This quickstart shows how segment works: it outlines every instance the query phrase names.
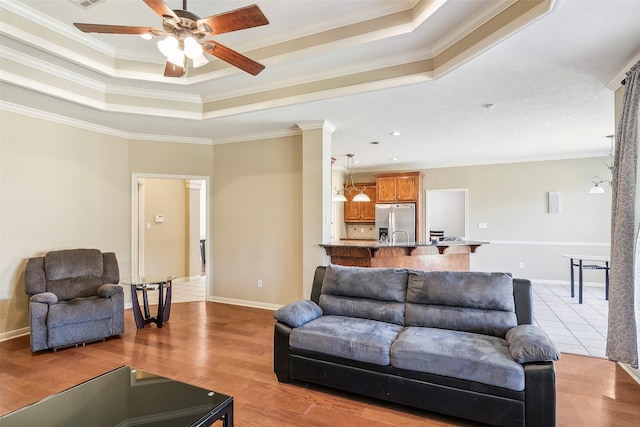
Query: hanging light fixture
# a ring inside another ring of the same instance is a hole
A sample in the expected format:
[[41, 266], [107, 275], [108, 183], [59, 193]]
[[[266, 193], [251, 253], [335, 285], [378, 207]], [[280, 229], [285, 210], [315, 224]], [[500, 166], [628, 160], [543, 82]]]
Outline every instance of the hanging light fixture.
[[349, 177], [345, 186], [342, 190], [335, 189], [335, 193], [332, 197], [332, 201], [347, 201], [345, 194], [351, 194], [353, 191], [358, 193], [353, 197], [352, 202], [370, 202], [371, 200], [368, 195], [364, 194], [364, 188], [360, 189], [354, 185], [352, 166], [354, 154], [347, 154], [347, 168], [349, 173]]
[[[606, 137], [610, 139], [610, 149], [607, 155], [610, 157], [609, 164], [604, 165], [608, 168], [605, 172], [602, 177], [595, 176], [591, 179], [594, 186], [590, 188], [589, 193], [592, 194], [601, 194], [605, 192], [603, 187], [600, 185], [606, 182], [611, 186], [611, 181], [613, 172], [613, 168], [614, 142], [615, 135], [609, 135]], [[610, 179], [605, 179], [609, 176]]]

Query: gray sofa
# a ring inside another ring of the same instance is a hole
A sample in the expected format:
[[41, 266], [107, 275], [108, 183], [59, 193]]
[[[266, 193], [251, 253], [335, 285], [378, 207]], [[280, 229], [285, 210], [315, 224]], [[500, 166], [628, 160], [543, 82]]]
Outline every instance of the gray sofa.
[[347, 267], [332, 265], [316, 269], [311, 298], [286, 305], [275, 313], [274, 352], [274, 370], [280, 382], [300, 380], [493, 425], [518, 426], [555, 426], [555, 372], [553, 363], [560, 355], [542, 329], [532, 325], [531, 283], [526, 280], [514, 279], [507, 273], [457, 272], [430, 272], [394, 269]]
[[29, 304], [31, 335], [31, 351], [36, 351], [89, 342], [124, 333], [124, 293], [119, 283], [119, 269], [115, 254], [111, 252], [102, 253], [99, 249], [74, 249], [48, 252], [44, 257], [35, 257], [28, 260], [25, 272], [25, 292], [31, 296]]

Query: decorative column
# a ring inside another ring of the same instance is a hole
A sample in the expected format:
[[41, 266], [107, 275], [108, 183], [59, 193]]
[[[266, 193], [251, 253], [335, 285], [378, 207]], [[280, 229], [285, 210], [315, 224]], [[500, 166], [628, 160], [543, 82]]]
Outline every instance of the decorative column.
[[327, 121], [313, 121], [296, 124], [302, 131], [302, 240], [301, 244], [302, 260], [301, 278], [303, 298], [310, 298], [312, 282], [316, 267], [320, 265], [328, 265], [329, 259], [320, 245], [331, 240], [331, 136], [336, 127]]

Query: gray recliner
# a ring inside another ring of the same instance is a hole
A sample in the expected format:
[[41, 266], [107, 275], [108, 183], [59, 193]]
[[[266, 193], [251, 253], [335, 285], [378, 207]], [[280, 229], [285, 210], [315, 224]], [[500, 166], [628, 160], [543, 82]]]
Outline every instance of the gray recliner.
[[48, 252], [44, 257], [29, 258], [25, 273], [25, 292], [31, 296], [29, 305], [31, 334], [31, 352], [45, 349], [56, 348], [99, 340], [124, 333], [124, 294], [119, 282], [119, 269], [115, 253], [111, 252], [102, 253], [99, 249], [74, 249]]

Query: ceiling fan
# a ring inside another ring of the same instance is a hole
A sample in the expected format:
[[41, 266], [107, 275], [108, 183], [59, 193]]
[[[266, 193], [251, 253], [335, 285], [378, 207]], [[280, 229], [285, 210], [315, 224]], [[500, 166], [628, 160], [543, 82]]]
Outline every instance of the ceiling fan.
[[265, 67], [259, 63], [211, 39], [205, 39], [206, 36], [221, 34], [269, 24], [269, 22], [257, 5], [252, 5], [205, 18], [201, 18], [187, 10], [187, 0], [183, 0], [183, 10], [173, 10], [162, 0], [143, 0], [153, 11], [163, 19], [162, 28], [94, 24], [74, 23], [77, 28], [86, 33], [129, 34], [139, 35], [150, 40], [154, 36], [168, 36], [157, 43], [158, 48], [167, 58], [164, 75], [168, 77], [183, 77], [188, 58], [192, 61], [193, 67], [201, 66], [208, 62], [203, 52], [210, 54], [254, 76], [260, 73]]

